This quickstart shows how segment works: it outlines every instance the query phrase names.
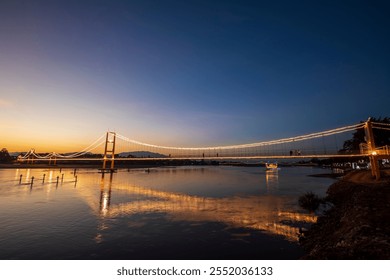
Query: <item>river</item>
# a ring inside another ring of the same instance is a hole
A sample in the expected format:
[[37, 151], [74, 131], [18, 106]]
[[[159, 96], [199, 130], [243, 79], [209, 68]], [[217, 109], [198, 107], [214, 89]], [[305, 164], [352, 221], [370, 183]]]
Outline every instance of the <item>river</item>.
[[298, 232], [300, 227], [306, 227], [316, 221], [317, 216], [299, 208], [297, 201], [299, 196], [311, 190], [322, 197], [334, 179], [310, 177], [306, 175], [330, 172], [324, 169], [309, 167], [285, 167], [276, 172], [257, 167], [209, 166], [190, 166], [142, 169], [120, 169], [117, 173], [101, 175], [94, 169], [36, 169], [0, 169], [0, 259], [194, 259], [297, 259], [304, 254], [298, 243]]

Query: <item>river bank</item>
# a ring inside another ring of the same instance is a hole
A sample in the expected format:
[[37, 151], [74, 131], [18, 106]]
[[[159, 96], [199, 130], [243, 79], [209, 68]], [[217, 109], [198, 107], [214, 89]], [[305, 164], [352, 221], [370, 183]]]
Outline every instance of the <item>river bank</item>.
[[304, 233], [300, 240], [301, 244], [306, 252], [304, 259], [390, 259], [390, 171], [384, 172], [381, 181], [375, 181], [371, 176], [370, 171], [360, 171], [358, 172], [352, 172], [330, 186], [327, 192], [326, 200], [334, 205], [324, 216], [318, 218], [317, 223], [313, 225], [309, 231]]

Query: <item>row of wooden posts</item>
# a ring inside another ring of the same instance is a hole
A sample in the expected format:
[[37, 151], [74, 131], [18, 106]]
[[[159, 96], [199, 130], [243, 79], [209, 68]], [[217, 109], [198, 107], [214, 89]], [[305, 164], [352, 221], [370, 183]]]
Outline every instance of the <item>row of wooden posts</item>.
[[[77, 174], [76, 176], [77, 169], [74, 169], [73, 175], [74, 175], [75, 180], [70, 182], [74, 182], [76, 186], [77, 182]], [[32, 175], [30, 183], [27, 184], [31, 187], [33, 186], [35, 177], [33, 176]], [[46, 174], [43, 174], [42, 180], [42, 184], [46, 183], [45, 182]], [[59, 182], [60, 176], [57, 176], [56, 179], [56, 185], [57, 187]], [[22, 184], [22, 180], [23, 176], [21, 173], [19, 180], [19, 184]], [[64, 178], [64, 173], [61, 174], [61, 183], [63, 182]], [[62, 167], [60, 170], [61, 173], [62, 169]]]

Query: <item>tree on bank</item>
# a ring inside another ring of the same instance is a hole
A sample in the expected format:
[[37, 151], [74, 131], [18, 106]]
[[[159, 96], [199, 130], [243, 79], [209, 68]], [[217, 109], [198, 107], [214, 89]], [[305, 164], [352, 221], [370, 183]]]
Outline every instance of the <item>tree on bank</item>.
[[[344, 142], [343, 147], [340, 151], [342, 153], [355, 153], [360, 150], [359, 145], [366, 142], [365, 136], [365, 132], [363, 128], [361, 128], [356, 130], [353, 134], [352, 138]], [[380, 129], [375, 129], [374, 127], [373, 132], [374, 136], [374, 140], [376, 147], [382, 147], [380, 146], [390, 145], [390, 130]], [[371, 118], [371, 122], [390, 124], [390, 118], [388, 117], [383, 118]], [[389, 129], [389, 126], [383, 126], [384, 128]], [[363, 121], [360, 123], [364, 123]]]
[[7, 163], [12, 161], [12, 157], [9, 154], [8, 150], [5, 148], [3, 148], [0, 152], [0, 163]]

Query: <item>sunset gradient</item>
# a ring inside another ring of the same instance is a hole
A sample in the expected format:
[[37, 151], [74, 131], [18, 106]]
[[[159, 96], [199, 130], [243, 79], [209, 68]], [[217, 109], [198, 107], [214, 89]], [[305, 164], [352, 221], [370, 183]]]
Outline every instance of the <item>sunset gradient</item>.
[[31, 1], [8, 0], [0, 2], [0, 148], [6, 148], [10, 151], [25, 151], [31, 148], [44, 152], [64, 152], [75, 151], [86, 146], [108, 130], [148, 143], [171, 146], [206, 146], [235, 144], [274, 139], [319, 131], [356, 123], [370, 117], [389, 116], [390, 92], [390, 32], [389, 5], [387, 1], [117, 1]]

